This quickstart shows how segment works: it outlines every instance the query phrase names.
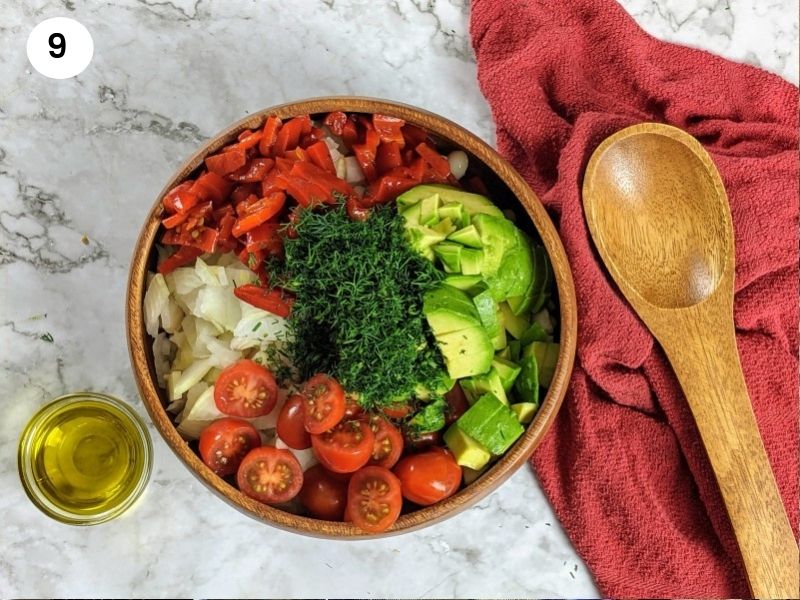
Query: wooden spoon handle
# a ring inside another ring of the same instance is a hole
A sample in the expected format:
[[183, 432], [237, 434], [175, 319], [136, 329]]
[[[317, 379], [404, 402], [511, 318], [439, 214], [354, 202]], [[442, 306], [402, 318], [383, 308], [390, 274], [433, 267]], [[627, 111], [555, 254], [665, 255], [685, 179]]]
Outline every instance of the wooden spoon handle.
[[683, 389], [716, 476], [742, 555], [752, 593], [758, 598], [797, 598], [800, 593], [800, 575], [798, 571], [798, 547], [785, 512], [757, 425], [749, 398], [736, 346], [731, 309], [725, 306], [724, 294], [719, 294], [705, 303], [682, 311], [682, 327], [672, 323], [682, 336], [666, 335], [659, 337]]

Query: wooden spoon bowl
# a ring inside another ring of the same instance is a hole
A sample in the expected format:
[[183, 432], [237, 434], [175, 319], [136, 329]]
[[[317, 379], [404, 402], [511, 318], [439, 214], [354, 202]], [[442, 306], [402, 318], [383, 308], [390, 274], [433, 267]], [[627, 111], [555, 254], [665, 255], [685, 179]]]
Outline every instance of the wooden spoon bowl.
[[[494, 490], [526, 462], [552, 423], [564, 397], [572, 368], [575, 354], [577, 319], [575, 295], [570, 269], [559, 237], [546, 211], [519, 174], [496, 152], [479, 138], [452, 122], [431, 113], [404, 105], [381, 100], [356, 97], [330, 97], [302, 101], [269, 108], [254, 114], [230, 126], [207, 142], [173, 174], [155, 200], [136, 243], [129, 276], [126, 315], [128, 344], [135, 379], [146, 407], [156, 427], [166, 442], [194, 475], [233, 506], [253, 517], [283, 529], [314, 536], [342, 539], [383, 537], [413, 530], [438, 522], [469, 507]], [[144, 328], [142, 305], [147, 273], [155, 267], [154, 245], [162, 216], [161, 200], [167, 191], [194, 173], [202, 164], [205, 157], [233, 141], [241, 131], [261, 126], [268, 115], [286, 118], [304, 114], [326, 113], [331, 111], [378, 113], [398, 117], [427, 130], [447, 150], [461, 149], [468, 154], [472, 168], [488, 186], [492, 199], [502, 208], [515, 209], [520, 226], [541, 239], [551, 261], [558, 294], [560, 333], [560, 353], [552, 383], [534, 419], [523, 435], [507, 453], [476, 481], [445, 501], [402, 515], [389, 531], [378, 535], [367, 534], [348, 523], [323, 521], [294, 514], [253, 500], [213, 473], [179, 434], [165, 408], [167, 401], [164, 391], [157, 386], [153, 363], [152, 342]]]

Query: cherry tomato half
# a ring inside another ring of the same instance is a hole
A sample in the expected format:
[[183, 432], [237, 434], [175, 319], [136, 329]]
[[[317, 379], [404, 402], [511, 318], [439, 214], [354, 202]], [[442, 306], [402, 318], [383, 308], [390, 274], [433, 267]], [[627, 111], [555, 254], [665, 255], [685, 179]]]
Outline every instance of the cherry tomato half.
[[313, 516], [320, 519], [335, 521], [342, 521], [347, 499], [347, 482], [337, 479], [320, 465], [314, 465], [305, 471], [303, 485], [298, 497], [300, 501]]
[[290, 451], [269, 446], [264, 446], [251, 450], [244, 458], [237, 472], [237, 483], [240, 490], [247, 495], [252, 498], [265, 503], [272, 504], [288, 501], [298, 494], [303, 484], [303, 472], [297, 459]]
[[404, 457], [396, 466], [394, 471], [400, 480], [403, 496], [410, 501], [423, 506], [427, 506], [443, 500], [456, 492], [461, 484], [462, 476], [462, 470], [450, 452], [442, 448], [433, 448], [424, 452]]
[[240, 419], [227, 417], [214, 421], [201, 432], [199, 440], [199, 452], [204, 463], [218, 475], [225, 476], [235, 473], [245, 455], [252, 449], [261, 445], [261, 439], [258, 432], [252, 424]]
[[400, 458], [403, 450], [403, 437], [399, 430], [384, 417], [376, 415], [370, 419], [370, 427], [375, 436], [375, 440], [370, 459], [368, 464], [375, 465], [390, 469], [395, 465]]
[[216, 407], [222, 412], [228, 415], [251, 418], [266, 415], [273, 409], [277, 400], [277, 385], [273, 374], [266, 368], [251, 360], [244, 359], [225, 368], [219, 375], [214, 387], [214, 395]]
[[363, 412], [363, 408], [358, 402], [356, 397], [347, 393], [345, 396], [345, 409], [344, 418], [349, 419], [355, 417], [359, 415]]
[[338, 473], [347, 473], [356, 471], [367, 463], [371, 456], [374, 445], [375, 437], [367, 422], [358, 420], [340, 422], [331, 430], [324, 433], [312, 436], [312, 446], [314, 453], [321, 464], [329, 470]]
[[402, 506], [401, 485], [400, 481], [390, 470], [377, 466], [368, 466], [360, 470], [353, 475], [348, 487], [347, 516], [352, 519], [353, 524], [365, 531], [372, 533], [384, 532], [391, 527], [400, 515]]
[[305, 429], [312, 434], [319, 434], [329, 430], [341, 421], [345, 412], [345, 399], [343, 390], [336, 380], [324, 374], [320, 373], [315, 375], [305, 383], [302, 393], [306, 400], [305, 411]]
[[297, 393], [288, 398], [281, 409], [277, 421], [277, 436], [291, 448], [299, 450], [307, 449], [311, 447], [311, 438], [304, 425], [305, 419], [305, 398]]

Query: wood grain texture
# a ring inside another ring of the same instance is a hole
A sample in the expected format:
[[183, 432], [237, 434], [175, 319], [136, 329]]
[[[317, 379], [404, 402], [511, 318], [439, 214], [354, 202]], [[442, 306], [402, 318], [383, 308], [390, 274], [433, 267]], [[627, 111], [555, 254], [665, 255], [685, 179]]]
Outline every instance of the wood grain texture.
[[677, 128], [647, 122], [627, 128], [606, 139], [592, 155], [584, 177], [583, 200], [589, 228], [599, 252], [621, 291], [663, 347], [682, 386], [714, 471], [743, 557], [751, 590], [758, 598], [789, 598], [798, 596], [798, 551], [756, 423], [737, 352], [733, 317], [734, 251], [733, 230], [726, 192], [711, 158], [695, 139]]
[[[128, 346], [136, 382], [146, 407], [155, 425], [167, 443], [196, 476], [222, 498], [249, 515], [280, 528], [314, 536], [342, 539], [363, 539], [387, 536], [417, 529], [442, 520], [472, 505], [494, 490], [526, 462], [550, 426], [562, 402], [573, 366], [576, 345], [577, 319], [574, 287], [568, 262], [556, 230], [542, 205], [518, 173], [488, 145], [461, 127], [441, 117], [412, 107], [383, 100], [355, 97], [329, 97], [302, 101], [269, 108], [252, 115], [228, 127], [191, 156], [166, 184], [156, 199], [136, 243], [129, 276], [126, 313]], [[426, 129], [447, 148], [464, 150], [502, 206], [524, 209], [547, 251], [553, 266], [560, 310], [560, 354], [552, 383], [536, 417], [524, 434], [506, 454], [478, 480], [443, 502], [402, 516], [389, 531], [378, 535], [367, 534], [347, 523], [323, 521], [296, 515], [258, 502], [247, 497], [207, 468], [178, 433], [165, 409], [166, 399], [156, 383], [150, 340], [144, 329], [142, 305], [148, 268], [154, 268], [153, 244], [160, 227], [162, 197], [170, 189], [192, 174], [202, 163], [204, 158], [235, 139], [242, 130], [261, 126], [268, 115], [283, 117], [337, 111], [389, 114]]]

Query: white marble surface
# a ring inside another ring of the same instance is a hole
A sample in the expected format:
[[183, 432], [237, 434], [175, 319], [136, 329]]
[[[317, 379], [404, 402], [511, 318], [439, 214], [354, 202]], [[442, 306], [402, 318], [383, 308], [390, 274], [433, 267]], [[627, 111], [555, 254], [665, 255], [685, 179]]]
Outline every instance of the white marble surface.
[[[377, 542], [348, 543], [313, 540], [275, 530], [243, 516], [204, 490], [155, 434], [155, 470], [148, 491], [134, 510], [115, 522], [87, 529], [59, 525], [40, 514], [26, 499], [17, 480], [15, 460], [17, 437], [28, 417], [48, 399], [68, 391], [90, 388], [123, 397], [143, 412], [129, 370], [122, 315], [127, 267], [138, 227], [162, 183], [198, 142], [250, 111], [290, 99], [341, 93], [387, 97], [418, 105], [450, 117], [489, 140], [493, 134], [488, 109], [478, 90], [467, 32], [467, 0], [396, 0], [387, 3], [362, 0], [117, 0], [113, 3], [76, 0], [13, 0], [0, 6], [0, 381], [4, 413], [0, 425], [0, 596], [129, 596], [528, 597], [589, 597], [597, 594], [589, 574], [567, 541], [529, 469], [525, 468], [477, 507], [428, 530]], [[798, 82], [798, 0], [624, 0], [624, 5], [652, 34], [760, 65]], [[76, 79], [55, 82], [31, 71], [23, 48], [33, 25], [51, 16], [73, 16], [89, 27], [95, 42], [94, 62]], [[52, 344], [40, 338], [51, 332]]]

